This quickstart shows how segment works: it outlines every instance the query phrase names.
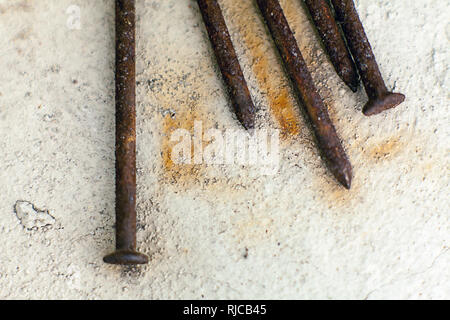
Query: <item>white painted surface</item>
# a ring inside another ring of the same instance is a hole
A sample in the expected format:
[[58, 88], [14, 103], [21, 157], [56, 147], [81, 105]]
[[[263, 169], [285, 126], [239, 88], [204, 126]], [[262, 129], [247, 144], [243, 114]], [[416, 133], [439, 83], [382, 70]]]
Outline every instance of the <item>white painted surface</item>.
[[[274, 176], [261, 176], [257, 169], [229, 166], [176, 168], [165, 160], [171, 130], [180, 127], [190, 129], [194, 120], [203, 121], [204, 128], [241, 129], [232, 114], [195, 0], [142, 0], [138, 1], [138, 181], [139, 249], [152, 257], [148, 266], [131, 269], [105, 265], [100, 258], [113, 249], [114, 201], [114, 1], [60, 0], [0, 0], [0, 134], [0, 229], [0, 298], [136, 298], [140, 299], [183, 298], [283, 298], [303, 299], [450, 298], [449, 205], [449, 44], [450, 38], [449, 5], [437, 0], [396, 1], [380, 0], [358, 0], [357, 5], [387, 84], [408, 96], [406, 102], [394, 110], [367, 119], [360, 111], [367, 97], [361, 88], [355, 95], [342, 84], [327, 60], [299, 0], [282, 0], [286, 14], [354, 167], [354, 182], [350, 193], [337, 185], [319, 158], [309, 130], [299, 112], [274, 47], [253, 1], [220, 0], [255, 103], [260, 107], [258, 124], [262, 128], [284, 128], [279, 172]], [[13, 209], [17, 200], [28, 201], [57, 219], [51, 227], [29, 231], [21, 225]], [[69, 19], [74, 5], [80, 7], [81, 25]]]

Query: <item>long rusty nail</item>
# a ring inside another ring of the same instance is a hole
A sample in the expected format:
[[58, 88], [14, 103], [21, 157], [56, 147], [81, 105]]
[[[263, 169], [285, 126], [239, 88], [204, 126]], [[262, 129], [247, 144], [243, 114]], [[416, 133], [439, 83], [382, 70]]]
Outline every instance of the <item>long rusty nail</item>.
[[377, 114], [385, 110], [395, 107], [400, 104], [405, 100], [405, 96], [400, 93], [393, 93], [388, 91], [384, 82], [370, 44], [359, 17], [354, 4], [353, 0], [331, 0], [336, 13], [337, 20], [341, 23], [343, 31], [352, 54], [359, 70], [369, 100], [363, 108], [363, 113], [368, 116]]
[[266, 22], [279, 51], [287, 71], [294, 84], [300, 99], [302, 100], [304, 109], [309, 119], [320, 149], [324, 157], [329, 168], [340, 183], [348, 189], [350, 189], [352, 177], [352, 168], [338, 137], [335, 128], [330, 119], [326, 108], [313, 82], [312, 76], [310, 75], [295, 38], [288, 24], [278, 0], [257, 0], [258, 5]]
[[313, 22], [321, 38], [327, 53], [337, 73], [341, 78], [354, 93], [358, 90], [359, 78], [357, 70], [339, 27], [335, 19], [327, 0], [304, 0], [310, 14]]
[[236, 54], [232, 43], [231, 38], [220, 7], [216, 0], [197, 0], [214, 51], [225, 83], [228, 89], [232, 102], [233, 107], [238, 119], [246, 129], [252, 129], [255, 125], [256, 110], [254, 105]]
[[104, 257], [104, 262], [112, 264], [123, 264], [127, 265], [144, 264], [148, 262], [148, 257], [136, 251], [136, 131], [135, 86], [135, 0], [116, 0], [116, 119], [116, 236], [116, 251]]

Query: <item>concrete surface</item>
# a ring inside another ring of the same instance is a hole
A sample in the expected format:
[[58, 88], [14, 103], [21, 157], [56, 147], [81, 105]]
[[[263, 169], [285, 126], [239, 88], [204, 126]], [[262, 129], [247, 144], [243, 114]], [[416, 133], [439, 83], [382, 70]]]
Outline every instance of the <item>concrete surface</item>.
[[254, 100], [259, 108], [258, 127], [281, 130], [279, 171], [273, 176], [260, 175], [256, 168], [241, 166], [174, 165], [170, 160], [170, 133], [179, 127], [191, 130], [194, 120], [202, 121], [203, 127], [241, 130], [231, 111], [195, 0], [138, 0], [138, 8], [138, 241], [140, 250], [150, 255], [151, 261], [147, 266], [132, 268], [105, 265], [101, 258], [114, 248], [114, 0], [0, 0], [0, 133], [0, 229], [0, 298], [151, 299], [191, 298], [196, 299], [284, 298], [301, 299], [427, 299], [450, 298], [449, 203], [449, 78], [450, 4], [440, 0], [358, 0], [357, 6], [388, 86], [407, 95], [406, 102], [394, 110], [369, 118], [360, 113], [367, 96], [361, 88], [355, 95], [337, 78], [322, 49], [299, 0], [282, 0], [285, 12], [354, 167], [354, 180], [351, 192], [339, 187], [322, 163], [254, 1], [220, 0]]

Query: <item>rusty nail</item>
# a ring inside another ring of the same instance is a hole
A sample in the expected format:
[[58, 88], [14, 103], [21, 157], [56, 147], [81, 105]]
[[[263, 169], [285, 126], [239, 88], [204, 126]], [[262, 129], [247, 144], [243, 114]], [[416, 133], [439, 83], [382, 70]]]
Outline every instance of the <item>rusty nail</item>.
[[305, 112], [307, 114], [322, 154], [326, 161], [329, 168], [340, 183], [348, 189], [350, 189], [352, 177], [352, 168], [338, 137], [335, 128], [330, 119], [326, 108], [314, 84], [293, 34], [288, 24], [278, 0], [257, 0], [258, 5], [266, 22], [279, 51], [287, 71], [294, 84], [300, 99], [302, 100]]
[[233, 107], [238, 119], [246, 129], [252, 129], [255, 125], [255, 120], [256, 110], [254, 105], [236, 54], [232, 43], [231, 38], [220, 7], [216, 0], [197, 0], [211, 43], [225, 83], [228, 89], [232, 102]]
[[321, 38], [326, 51], [337, 73], [341, 78], [353, 92], [357, 92], [359, 81], [359, 76], [354, 62], [348, 49], [338, 24], [337, 23], [330, 7], [326, 0], [304, 0], [307, 8], [318, 33]]
[[385, 110], [395, 107], [400, 104], [405, 100], [405, 96], [400, 93], [393, 93], [388, 91], [384, 82], [371, 47], [357, 12], [353, 0], [331, 0], [335, 11], [337, 19], [341, 24], [345, 36], [350, 49], [360, 73], [369, 100], [363, 108], [363, 113], [368, 116], [377, 114]]
[[112, 264], [121, 264], [130, 265], [147, 263], [149, 259], [146, 255], [136, 252], [136, 131], [135, 86], [135, 0], [116, 0], [116, 128], [116, 245], [116, 251], [104, 257], [104, 262]]

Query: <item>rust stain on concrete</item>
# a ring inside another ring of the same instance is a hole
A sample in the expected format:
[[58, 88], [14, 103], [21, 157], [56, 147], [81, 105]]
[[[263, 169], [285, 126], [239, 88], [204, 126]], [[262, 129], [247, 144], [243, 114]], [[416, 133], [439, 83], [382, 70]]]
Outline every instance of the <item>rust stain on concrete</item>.
[[[164, 171], [164, 177], [170, 184], [179, 184], [183, 185], [190, 184], [200, 184], [200, 180], [204, 175], [204, 168], [203, 164], [177, 164], [173, 162], [171, 153], [172, 149], [177, 143], [176, 141], [171, 141], [171, 136], [175, 130], [184, 129], [193, 134], [195, 121], [200, 121], [205, 122], [206, 118], [197, 106], [191, 104], [191, 108], [179, 110], [174, 116], [167, 114], [163, 117], [162, 126], [163, 132], [161, 146], [161, 153]], [[191, 148], [191, 155], [194, 155], [194, 146], [192, 143]]]
[[0, 5], [0, 14], [4, 14], [8, 12], [8, 13], [15, 12], [29, 12], [33, 10], [33, 8], [30, 4], [30, 1], [22, 1], [20, 2], [7, 5]]
[[[276, 50], [275, 46], [269, 43], [270, 36], [264, 32], [268, 37], [261, 38], [261, 30], [264, 26], [262, 20], [254, 19], [248, 19], [247, 15], [240, 14], [234, 13], [235, 23], [239, 25], [239, 35], [249, 53], [248, 54], [252, 60], [251, 68], [257, 81], [258, 86], [262, 92], [266, 93], [269, 106], [271, 112], [280, 127], [280, 131], [281, 137], [286, 138], [296, 136], [300, 133], [300, 125], [299, 121], [300, 113], [295, 99], [290, 90], [286, 76], [281, 70], [281, 61], [273, 58], [275, 55], [267, 50]], [[250, 6], [253, 4], [235, 3], [240, 10], [250, 10], [249, 7], [246, 8], [242, 6]], [[259, 21], [261, 25], [256, 25]], [[276, 71], [278, 67], [281, 71]], [[255, 13], [251, 12], [252, 16]]]
[[347, 207], [350, 208], [353, 206], [363, 198], [361, 185], [357, 177], [359, 177], [355, 174], [356, 179], [353, 179], [351, 189], [347, 190], [337, 183], [334, 179], [332, 175], [328, 173], [324, 175], [317, 175], [314, 180], [313, 187], [316, 191], [321, 203], [326, 206], [330, 209], [343, 208]]
[[401, 153], [405, 148], [405, 144], [400, 136], [396, 136], [389, 138], [373, 144], [369, 145], [364, 151], [365, 157], [372, 161], [376, 162], [387, 161], [392, 159]]

